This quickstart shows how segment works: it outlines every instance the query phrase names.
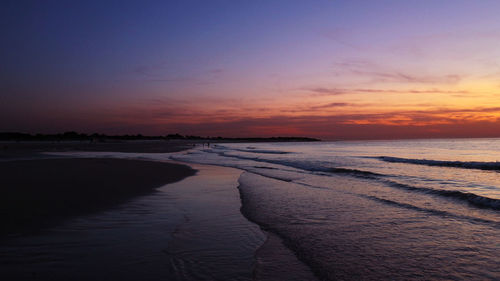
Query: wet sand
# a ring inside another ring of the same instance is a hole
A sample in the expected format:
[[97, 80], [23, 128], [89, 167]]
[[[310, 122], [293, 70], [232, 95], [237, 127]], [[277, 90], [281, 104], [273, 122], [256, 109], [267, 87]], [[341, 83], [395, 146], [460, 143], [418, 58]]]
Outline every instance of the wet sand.
[[240, 212], [241, 204], [237, 181], [242, 171], [230, 168], [200, 165], [192, 165], [198, 172], [193, 176], [158, 188], [156, 192], [143, 196], [136, 197], [126, 203], [104, 211], [74, 218], [35, 235], [25, 235], [6, 240], [0, 242], [0, 275], [10, 280], [195, 280], [254, 280], [255, 251], [266, 241], [266, 236], [257, 225], [247, 220]]
[[134, 197], [151, 193], [157, 188], [166, 184], [178, 181], [188, 176], [195, 174], [195, 170], [185, 165], [137, 160], [113, 159], [37, 159], [39, 160], [0, 161], [0, 219], [3, 225], [0, 231], [0, 238], [38, 230], [58, 224], [72, 217], [105, 210], [126, 202]]

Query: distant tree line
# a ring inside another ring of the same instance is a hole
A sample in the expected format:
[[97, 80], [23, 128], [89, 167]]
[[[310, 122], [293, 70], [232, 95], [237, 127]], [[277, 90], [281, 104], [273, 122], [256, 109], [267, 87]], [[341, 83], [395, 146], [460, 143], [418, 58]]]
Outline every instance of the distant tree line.
[[0, 132], [0, 141], [95, 141], [118, 140], [188, 140], [221, 141], [235, 141], [240, 142], [244, 141], [253, 142], [288, 142], [295, 141], [293, 142], [301, 141], [305, 142], [312, 141], [319, 141], [319, 139], [303, 137], [281, 137], [259, 138], [240, 138], [212, 137], [205, 137], [188, 135], [184, 136], [177, 133], [175, 134], [170, 134], [162, 136], [145, 136], [141, 134], [131, 135], [126, 134], [124, 135], [108, 135], [96, 133], [91, 134], [79, 133], [72, 131], [54, 134], [33, 134], [14, 132]]

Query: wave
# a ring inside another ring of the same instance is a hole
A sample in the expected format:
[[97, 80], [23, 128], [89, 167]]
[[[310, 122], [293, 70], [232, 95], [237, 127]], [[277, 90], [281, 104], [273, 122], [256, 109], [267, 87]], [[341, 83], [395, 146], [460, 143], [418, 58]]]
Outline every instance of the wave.
[[498, 222], [490, 220], [475, 217], [459, 215], [445, 211], [438, 210], [434, 209], [424, 208], [405, 203], [395, 201], [387, 199], [369, 195], [365, 195], [357, 194], [359, 196], [386, 204], [417, 211], [424, 212], [436, 215], [447, 217], [454, 217], [460, 219], [464, 219], [475, 222], [488, 224], [499, 228]]
[[276, 150], [258, 149], [255, 147], [249, 146], [243, 149], [244, 148], [234, 148], [226, 146], [220, 145], [214, 145], [214, 148], [218, 149], [222, 149], [231, 151], [235, 151], [251, 153], [271, 154], [291, 154], [292, 152]]
[[339, 174], [345, 174], [356, 177], [373, 179], [374, 178], [384, 177], [385, 175], [372, 172], [354, 169], [344, 168], [332, 168], [327, 171], [332, 173]]
[[[312, 162], [306, 161], [297, 161], [275, 160], [258, 158], [241, 156], [237, 155], [232, 155], [224, 153], [221, 153], [222, 156], [236, 158], [244, 160], [250, 160], [254, 161], [280, 165], [290, 167], [307, 171], [312, 172], [319, 172], [331, 174], [342, 174], [360, 178], [368, 179], [372, 179], [376, 178], [385, 177], [386, 175], [376, 173], [367, 171], [347, 168], [337, 167], [327, 167], [323, 166], [319, 163]], [[255, 168], [276, 169], [268, 167], [254, 166]]]
[[404, 163], [421, 165], [432, 166], [447, 167], [451, 167], [469, 169], [492, 170], [500, 171], [500, 162], [487, 162], [471, 161], [467, 162], [463, 161], [448, 161], [438, 160], [416, 159], [402, 158], [386, 156], [381, 156], [377, 157], [369, 157], [374, 158], [387, 162], [394, 163]]
[[500, 199], [495, 199], [482, 196], [467, 192], [464, 192], [456, 190], [448, 190], [436, 189], [421, 187], [417, 187], [405, 184], [388, 181], [384, 181], [391, 186], [408, 190], [430, 194], [451, 198], [467, 202], [477, 207], [484, 208], [488, 208], [496, 210], [500, 210]]
[[289, 154], [293, 152], [291, 152], [274, 150], [270, 150], [256, 149], [250, 148], [248, 149], [231, 149], [233, 150], [242, 152], [253, 153], [271, 154]]
[[330, 168], [324, 167], [318, 164], [311, 161], [292, 161], [273, 159], [266, 159], [255, 157], [249, 157], [238, 155], [234, 155], [224, 152], [217, 153], [221, 156], [239, 159], [244, 160], [249, 160], [257, 162], [267, 163], [280, 165], [294, 168], [312, 172], [329, 172]]
[[422, 187], [417, 187], [405, 184], [399, 183], [389, 180], [384, 180], [382, 178], [387, 176], [385, 175], [372, 172], [353, 169], [339, 168], [334, 168], [330, 171], [334, 173], [346, 174], [352, 176], [363, 178], [380, 180], [385, 183], [393, 187], [424, 193], [445, 197], [451, 198], [467, 202], [475, 206], [482, 208], [488, 208], [496, 210], [500, 210], [500, 199], [495, 199], [477, 195], [473, 193], [460, 191], [456, 190], [449, 190], [437, 189]]
[[263, 169], [277, 170], [277, 168], [264, 166], [253, 166], [254, 168]]
[[387, 175], [385, 175], [372, 172], [353, 169], [339, 168], [333, 168], [330, 172], [344, 174], [351, 176], [354, 176], [359, 178], [363, 178], [379, 180], [393, 187], [400, 188], [412, 191], [445, 197], [451, 198], [462, 201], [465, 201], [472, 205], [482, 208], [487, 208], [495, 210], [500, 210], [500, 199], [495, 199], [482, 196], [473, 193], [460, 191], [456, 190], [449, 190], [437, 189], [422, 187], [417, 187], [405, 184], [395, 182], [390, 180], [381, 179]]
[[[372, 172], [354, 169], [345, 168], [337, 167], [329, 167], [325, 166], [322, 162], [308, 161], [293, 161], [278, 159], [266, 159], [255, 157], [250, 157], [238, 155], [234, 155], [223, 152], [218, 154], [225, 157], [237, 158], [243, 160], [248, 160], [265, 163], [280, 165], [302, 170], [310, 172], [321, 172], [331, 174], [331, 173], [338, 174], [346, 174], [350, 176], [358, 177], [363, 178], [367, 178], [384, 177], [385, 175]], [[256, 168], [275, 169], [278, 169], [276, 168], [256, 166], [252, 166]]]
[[[406, 189], [407, 190], [424, 193], [437, 196], [446, 197], [461, 201], [464, 201], [474, 206], [481, 208], [487, 208], [495, 210], [500, 210], [500, 199], [495, 199], [482, 196], [472, 193], [455, 190], [447, 190], [413, 186], [399, 183], [386, 179], [390, 175], [386, 175], [368, 171], [347, 168], [335, 167], [325, 167], [318, 163], [306, 161], [296, 161], [276, 160], [231, 155], [223, 152], [219, 155], [246, 160], [250, 160], [255, 161], [281, 165], [299, 169], [311, 172], [319, 172], [329, 174], [341, 174], [364, 179], [378, 180], [393, 187]], [[398, 159], [405, 159], [403, 158], [395, 158]], [[391, 157], [393, 160], [395, 157]]]

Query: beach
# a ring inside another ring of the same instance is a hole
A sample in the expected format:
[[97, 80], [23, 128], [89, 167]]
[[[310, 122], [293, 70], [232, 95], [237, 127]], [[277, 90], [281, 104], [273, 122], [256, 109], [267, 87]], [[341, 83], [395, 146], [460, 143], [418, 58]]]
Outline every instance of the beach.
[[[273, 280], [278, 277], [285, 277], [289, 280], [316, 280], [311, 271], [276, 237], [261, 230], [260, 226], [248, 220], [241, 212], [241, 201], [238, 186], [242, 170], [222, 167], [193, 164], [186, 165], [168, 160], [170, 153], [151, 153], [149, 149], [129, 143], [126, 152], [85, 152], [58, 151], [49, 143], [49, 153], [42, 153], [44, 144], [24, 144], [23, 153], [18, 154], [23, 160], [16, 160], [14, 153], [0, 161], [0, 172], [2, 180], [1, 212], [3, 225], [0, 241], [0, 275], [11, 280], [102, 280], [106, 279], [133, 280]], [[182, 146], [175, 146], [162, 151], [182, 151]], [[281, 270], [286, 264], [294, 264], [294, 270]]]
[[0, 231], [0, 239], [25, 232], [36, 231], [45, 227], [53, 226], [75, 216], [101, 211], [123, 203], [135, 197], [153, 192], [157, 187], [180, 180], [195, 173], [193, 169], [185, 165], [128, 159], [97, 159], [54, 156], [46, 153], [73, 151], [108, 151], [130, 153], [164, 153], [181, 151], [192, 147], [193, 143], [181, 141], [116, 141], [100, 142], [78, 141], [5, 141], [0, 143], [0, 180], [2, 188], [0, 190], [0, 217], [5, 225]]
[[41, 228], [55, 225], [71, 217], [101, 211], [123, 203], [132, 198], [154, 192], [157, 187], [180, 180], [195, 173], [193, 169], [184, 165], [136, 160], [112, 159], [45, 159], [10, 161], [0, 161], [0, 175], [2, 186], [0, 193], [1, 218], [3, 225], [0, 235], [14, 235], [21, 231], [35, 231]]
[[[82, 177], [110, 178], [108, 183], [133, 184], [134, 180], [119, 179], [139, 175], [141, 182], [150, 177], [151, 185], [140, 192], [132, 191], [122, 199], [115, 196], [122, 191], [114, 189], [102, 197], [110, 201], [104, 207], [78, 214], [69, 214], [68, 218], [29, 233], [20, 233], [0, 241], [0, 274], [14, 280], [93, 280], [97, 279], [144, 280], [438, 280], [498, 280], [499, 216], [500, 191], [498, 184], [500, 145], [497, 139], [459, 140], [379, 141], [302, 143], [222, 143], [171, 153], [65, 151], [39, 154], [46, 160], [4, 160], [3, 164], [12, 166], [9, 176], [20, 180], [23, 166], [12, 168], [13, 164], [26, 166], [52, 180], [61, 172], [67, 172], [67, 181]], [[188, 171], [191, 176], [167, 180], [161, 174], [173, 172], [172, 168]], [[68, 167], [52, 166], [57, 173], [51, 174], [43, 171], [58, 161]], [[115, 167], [99, 172], [99, 165]], [[157, 169], [139, 165], [160, 165]], [[155, 178], [163, 182], [153, 184]]]

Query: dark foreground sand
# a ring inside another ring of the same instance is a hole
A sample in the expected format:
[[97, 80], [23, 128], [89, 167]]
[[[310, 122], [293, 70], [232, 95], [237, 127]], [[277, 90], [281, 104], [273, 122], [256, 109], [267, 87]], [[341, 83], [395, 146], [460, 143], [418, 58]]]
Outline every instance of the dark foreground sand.
[[0, 162], [0, 218], [2, 225], [0, 229], [0, 238], [9, 235], [38, 230], [42, 228], [55, 225], [62, 222], [68, 218], [102, 210], [125, 202], [133, 197], [153, 192], [157, 187], [180, 180], [196, 173], [188, 166], [175, 164], [135, 160], [113, 159], [45, 159], [41, 160], [11, 161]]

